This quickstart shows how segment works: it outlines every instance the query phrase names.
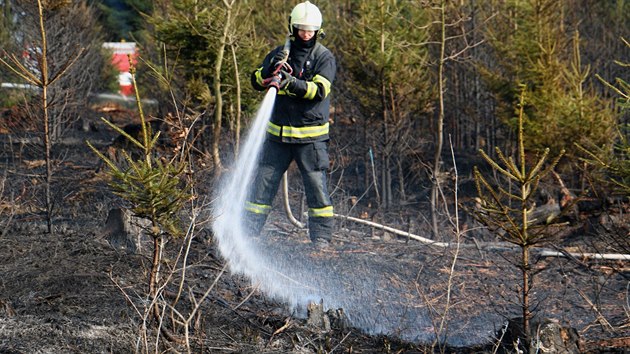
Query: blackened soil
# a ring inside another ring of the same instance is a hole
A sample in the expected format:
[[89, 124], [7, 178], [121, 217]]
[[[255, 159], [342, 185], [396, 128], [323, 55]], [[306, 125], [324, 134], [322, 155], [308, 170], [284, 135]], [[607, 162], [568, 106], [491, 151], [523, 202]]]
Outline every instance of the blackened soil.
[[[53, 233], [48, 233], [42, 212], [41, 162], [35, 150], [6, 141], [3, 159], [2, 221], [0, 227], [0, 353], [131, 353], [153, 348], [158, 336], [160, 351], [206, 353], [418, 353], [444, 350], [440, 343], [449, 343], [448, 352], [494, 352], [497, 335], [506, 319], [519, 317], [520, 272], [516, 265], [519, 252], [493, 237], [462, 235], [459, 248], [453, 238], [450, 247], [437, 247], [350, 222], [339, 221], [332, 248], [313, 251], [304, 232], [288, 223], [278, 207], [269, 223], [261, 247], [290, 268], [298, 269], [306, 264], [316, 267], [323, 295], [332, 294], [329, 305], [335, 310], [342, 304], [348, 320], [336, 320], [331, 312], [331, 330], [315, 327], [300, 311], [262, 293], [245, 275], [232, 273], [217, 250], [208, 226], [202, 223], [185, 239], [169, 241], [165, 247], [161, 277], [164, 288], [159, 303], [168, 305], [161, 318], [175, 340], [163, 340], [167, 332], [157, 334], [155, 320], [148, 313], [147, 280], [150, 267], [150, 248], [135, 255], [111, 246], [102, 231], [109, 210], [121, 203], [107, 190], [105, 177], [92, 153], [82, 144], [67, 145], [57, 164], [54, 198], [57, 202]], [[584, 352], [623, 352], [630, 342], [629, 263], [580, 257], [548, 257], [534, 252], [536, 274], [530, 294], [537, 318], [551, 318], [578, 331]], [[628, 237], [628, 220], [617, 217], [629, 213], [619, 209], [584, 228], [583, 224], [570, 226], [560, 234], [556, 244], [573, 253], [618, 253], [606, 235]], [[381, 215], [381, 222], [407, 229], [400, 221], [401, 214]], [[106, 146], [112, 135], [94, 136], [97, 146]], [[414, 234], [429, 235], [427, 228], [415, 227]], [[424, 211], [416, 209], [417, 221], [427, 217]]]

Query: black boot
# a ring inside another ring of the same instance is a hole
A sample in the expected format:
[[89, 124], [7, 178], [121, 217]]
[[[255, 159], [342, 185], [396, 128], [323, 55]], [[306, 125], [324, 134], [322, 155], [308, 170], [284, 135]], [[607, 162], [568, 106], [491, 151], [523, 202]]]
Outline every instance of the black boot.
[[309, 234], [311, 241], [315, 244], [329, 244], [332, 240], [332, 234], [334, 226], [334, 222], [333, 218], [327, 217], [309, 217]]
[[258, 214], [247, 212], [245, 214], [243, 225], [247, 236], [256, 238], [262, 236], [262, 231], [266, 221], [267, 215], [265, 214]]

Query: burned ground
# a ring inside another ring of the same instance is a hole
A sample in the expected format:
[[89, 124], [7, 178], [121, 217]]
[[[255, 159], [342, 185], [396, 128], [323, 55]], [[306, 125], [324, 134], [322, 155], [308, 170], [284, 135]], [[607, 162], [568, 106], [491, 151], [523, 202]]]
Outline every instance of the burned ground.
[[[175, 271], [164, 293], [165, 301], [172, 301], [182, 283], [184, 292], [175, 308], [183, 314], [211, 288], [191, 327], [190, 340], [192, 352], [291, 353], [343, 352], [362, 353], [430, 352], [441, 348], [432, 344], [436, 334], [450, 345], [449, 352], [494, 352], [497, 334], [506, 320], [519, 316], [518, 296], [519, 272], [514, 264], [519, 252], [488, 233], [463, 233], [460, 247], [437, 247], [351, 222], [339, 221], [332, 248], [321, 251], [311, 249], [304, 231], [295, 229], [278, 210], [273, 214], [260, 245], [261, 253], [285, 266], [288, 275], [304, 267], [317, 269], [310, 285], [329, 295], [331, 310], [342, 308], [346, 315], [337, 321], [331, 312], [331, 331], [312, 326], [301, 307], [289, 307], [277, 298], [268, 297], [244, 276], [228, 270], [206, 225], [201, 225], [193, 238], [170, 241], [166, 248], [164, 269], [178, 269], [181, 245], [189, 246], [186, 275]], [[98, 161], [80, 138], [59, 147], [63, 161], [57, 165], [55, 195], [58, 201], [54, 232], [48, 235], [41, 208], [41, 181], [34, 177], [42, 172], [41, 158], [26, 144], [19, 146], [4, 138], [3, 172], [5, 177], [2, 204], [3, 212], [0, 257], [0, 353], [128, 353], [142, 347], [143, 309], [146, 305], [146, 282], [150, 261], [147, 252], [134, 254], [112, 247], [102, 232], [109, 210], [121, 204], [108, 191], [103, 171], [97, 173]], [[551, 318], [578, 331], [583, 352], [623, 352], [630, 344], [630, 327], [628, 301], [629, 263], [588, 258], [548, 257], [538, 251], [534, 254], [536, 273], [532, 294], [536, 302], [537, 319]], [[574, 253], [619, 252], [601, 238], [605, 234], [628, 237], [628, 214], [627, 205], [576, 222], [559, 232], [556, 245]], [[420, 205], [380, 215], [384, 223], [422, 235], [429, 235], [421, 220], [428, 216]], [[116, 137], [98, 128], [91, 140], [103, 148]], [[443, 327], [439, 326], [447, 305], [449, 312]], [[470, 221], [461, 220], [470, 230], [479, 226]], [[170, 350], [186, 352], [184, 347], [174, 343]], [[370, 211], [354, 210], [357, 216]]]

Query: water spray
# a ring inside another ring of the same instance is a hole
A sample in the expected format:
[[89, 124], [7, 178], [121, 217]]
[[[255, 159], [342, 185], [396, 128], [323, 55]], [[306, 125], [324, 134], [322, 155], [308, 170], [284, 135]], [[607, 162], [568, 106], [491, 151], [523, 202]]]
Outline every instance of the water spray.
[[[265, 257], [262, 251], [252, 240], [252, 235], [248, 234], [243, 222], [245, 213], [244, 206], [252, 184], [265, 137], [267, 124], [270, 118], [282, 78], [282, 71], [291, 72], [290, 66], [287, 62], [290, 48], [290, 39], [287, 39], [283, 50], [284, 58], [277, 64], [272, 76], [264, 82], [268, 89], [255, 118], [245, 138], [241, 153], [228, 174], [222, 182], [219, 195], [214, 204], [213, 215], [213, 229], [221, 255], [228, 261], [232, 271], [248, 275], [254, 283], [261, 284], [261, 287], [273, 287], [274, 283], [273, 276], [278, 273], [278, 266], [273, 264], [273, 260]], [[271, 289], [260, 289], [272, 295], [278, 292]]]

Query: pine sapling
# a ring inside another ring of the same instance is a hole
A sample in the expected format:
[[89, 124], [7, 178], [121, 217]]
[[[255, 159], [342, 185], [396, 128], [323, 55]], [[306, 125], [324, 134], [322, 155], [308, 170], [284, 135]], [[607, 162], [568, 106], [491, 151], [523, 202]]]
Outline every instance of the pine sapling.
[[522, 280], [521, 291], [522, 328], [525, 342], [529, 343], [529, 329], [532, 316], [530, 304], [530, 291], [532, 287], [532, 266], [530, 262], [530, 252], [532, 247], [549, 240], [551, 235], [548, 231], [548, 227], [558, 215], [550, 215], [549, 219], [542, 222], [531, 220], [531, 209], [534, 204], [533, 199], [541, 179], [553, 170], [564, 153], [563, 151], [547, 164], [549, 149], [545, 149], [533, 166], [528, 166], [524, 147], [523, 132], [525, 89], [522, 89], [518, 110], [518, 156], [514, 157], [505, 155], [497, 148], [498, 163], [481, 149], [480, 154], [493, 170], [506, 179], [501, 185], [493, 185], [482, 174], [475, 165], [474, 174], [478, 194], [479, 208], [474, 214], [475, 218], [492, 229], [502, 231], [499, 235], [506, 241], [519, 246], [521, 250], [519, 267], [521, 271]]
[[[137, 139], [104, 118], [105, 123], [128, 140], [132, 148], [139, 150], [141, 154], [137, 156], [123, 149], [121, 153], [124, 159], [119, 163], [107, 157], [88, 142], [89, 147], [105, 162], [109, 169], [108, 173], [111, 178], [110, 186], [113, 192], [127, 202], [129, 209], [135, 217], [147, 219], [150, 223], [145, 232], [152, 237], [153, 244], [152, 265], [148, 282], [148, 289], [151, 302], [153, 315], [158, 323], [162, 310], [157, 300], [159, 293], [160, 267], [162, 255], [162, 248], [166, 237], [178, 238], [184, 234], [180, 221], [179, 214], [185, 202], [191, 198], [189, 185], [184, 178], [187, 165], [185, 161], [174, 159], [166, 162], [157, 155], [156, 146], [161, 132], [151, 132], [151, 127], [145, 118], [134, 77], [133, 82], [141, 124], [141, 139]], [[169, 333], [165, 333], [171, 339], [175, 339]], [[132, 74], [135, 74], [135, 69], [132, 65]]]

